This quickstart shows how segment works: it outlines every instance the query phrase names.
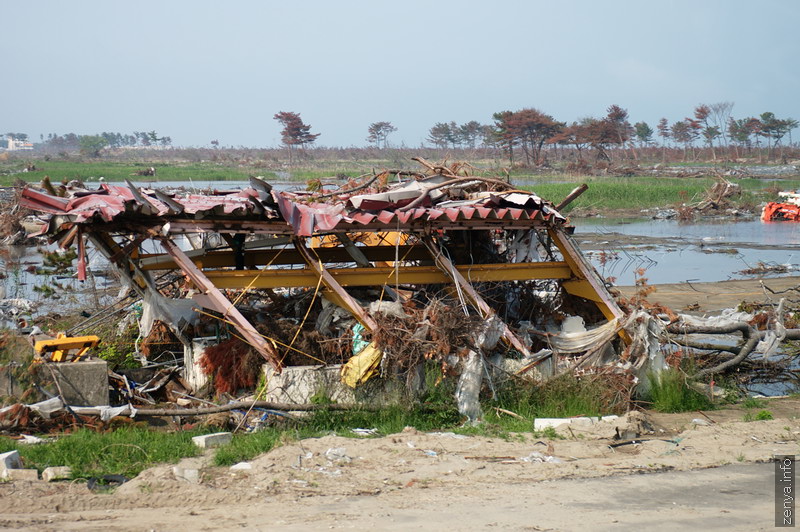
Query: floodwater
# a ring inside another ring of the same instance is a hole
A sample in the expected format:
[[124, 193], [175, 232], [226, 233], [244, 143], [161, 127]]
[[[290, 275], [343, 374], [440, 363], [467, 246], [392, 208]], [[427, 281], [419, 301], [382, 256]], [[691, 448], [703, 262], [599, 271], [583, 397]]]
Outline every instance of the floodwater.
[[588, 218], [574, 220], [576, 240], [603, 277], [615, 277], [618, 285], [634, 285], [636, 269], [644, 268], [649, 284], [693, 282], [711, 282], [752, 277], [739, 273], [762, 263], [769, 266], [785, 266], [784, 275], [796, 274], [800, 267], [800, 223], [786, 222], [763, 222], [757, 219], [741, 221], [737, 218], [723, 220], [707, 219], [686, 224], [673, 220], [644, 220]]

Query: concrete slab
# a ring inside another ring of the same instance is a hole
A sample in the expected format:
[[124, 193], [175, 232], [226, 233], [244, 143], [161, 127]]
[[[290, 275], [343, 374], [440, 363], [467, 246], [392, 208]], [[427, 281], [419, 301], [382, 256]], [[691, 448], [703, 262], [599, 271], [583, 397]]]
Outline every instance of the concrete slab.
[[57, 466], [55, 467], [49, 467], [45, 469], [42, 473], [42, 479], [48, 482], [56, 481], [61, 480], [70, 480], [72, 477], [72, 471], [70, 467], [66, 466]]
[[38, 470], [34, 469], [7, 469], [2, 472], [1, 477], [6, 480], [18, 481], [21, 480], [34, 481], [39, 480], [39, 475]]
[[98, 359], [84, 361], [46, 364], [37, 365], [36, 374], [38, 383], [55, 396], [58, 392], [53, 379], [54, 374], [64, 395], [63, 399], [67, 404], [77, 406], [101, 406], [109, 404], [108, 370], [106, 361]]
[[[270, 366], [265, 364], [263, 368], [267, 382], [266, 387], [265, 400], [279, 403], [302, 404], [312, 403], [322, 398], [340, 404], [354, 404], [367, 401], [371, 404], [399, 404], [409, 400], [405, 379], [395, 379], [373, 378], [354, 390], [340, 381], [341, 365], [313, 366], [291, 366], [284, 368], [280, 374], [275, 373]], [[413, 388], [416, 393], [420, 393], [424, 383], [424, 374], [420, 371], [415, 375]]]
[[7, 470], [14, 469], [22, 469], [23, 466], [18, 451], [15, 450], [0, 454], [0, 472]]
[[193, 437], [192, 440], [194, 444], [201, 448], [209, 448], [216, 447], [228, 444], [232, 441], [232, 434], [229, 432], [219, 432], [221, 433], [216, 433]]

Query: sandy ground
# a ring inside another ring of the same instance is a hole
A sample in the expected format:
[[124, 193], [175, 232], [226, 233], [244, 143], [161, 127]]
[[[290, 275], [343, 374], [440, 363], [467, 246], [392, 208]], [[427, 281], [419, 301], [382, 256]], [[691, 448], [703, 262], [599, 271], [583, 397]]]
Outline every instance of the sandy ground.
[[[316, 530], [321, 529], [448, 530], [502, 529], [515, 530], [602, 530], [621, 527], [671, 530], [678, 526], [699, 529], [760, 530], [773, 527], [773, 466], [767, 462], [776, 454], [798, 454], [798, 398], [769, 401], [775, 420], [744, 423], [742, 410], [720, 410], [706, 413], [654, 414], [647, 417], [653, 433], [643, 435], [641, 443], [609, 448], [616, 427], [629, 428], [629, 420], [558, 430], [564, 438], [551, 440], [521, 434], [505, 439], [460, 436], [450, 433], [422, 433], [410, 428], [398, 434], [375, 438], [348, 438], [329, 436], [288, 443], [250, 462], [251, 469], [239, 471], [209, 466], [209, 456], [184, 460], [178, 467], [199, 470], [199, 482], [185, 481], [169, 464], [149, 469], [111, 494], [93, 494], [81, 483], [15, 482], [0, 484], [0, 528], [28, 530]], [[709, 425], [695, 424], [695, 417], [711, 421]]]
[[[656, 291], [647, 297], [648, 301], [661, 303], [677, 311], [689, 308], [696, 312], [703, 313], [714, 313], [726, 308], [735, 308], [741, 301], [758, 302], [763, 302], [769, 297], [776, 301], [783, 297], [789, 297], [793, 299], [800, 297], [800, 291], [792, 290], [800, 288], [800, 277], [795, 276], [759, 279], [735, 280], [707, 283], [684, 283], [655, 285]], [[630, 286], [616, 287], [622, 295], [629, 297], [634, 294], [636, 288]], [[782, 295], [770, 293], [765, 287], [777, 292], [789, 291]]]

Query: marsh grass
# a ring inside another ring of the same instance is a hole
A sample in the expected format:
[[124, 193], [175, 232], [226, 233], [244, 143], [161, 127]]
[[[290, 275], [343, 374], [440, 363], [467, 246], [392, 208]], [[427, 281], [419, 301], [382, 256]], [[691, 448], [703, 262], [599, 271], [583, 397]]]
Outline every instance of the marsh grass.
[[[30, 182], [38, 182], [47, 175], [55, 185], [63, 180], [70, 181], [76, 179], [89, 183], [98, 181], [99, 177], [104, 177], [106, 182], [123, 182], [128, 179], [138, 184], [173, 181], [212, 181], [247, 180], [250, 175], [261, 175], [270, 180], [277, 178], [274, 173], [255, 168], [250, 169], [213, 163], [193, 163], [179, 164], [119, 162], [99, 160], [90, 162], [53, 159], [49, 161], [34, 161], [37, 170], [29, 172], [18, 172], [0, 176], [0, 185], [8, 185], [19, 179]], [[134, 174], [152, 166], [156, 168], [156, 176], [138, 176]], [[7, 164], [1, 169], [5, 172], [13, 172], [21, 169], [24, 165], [19, 163], [13, 165]]]

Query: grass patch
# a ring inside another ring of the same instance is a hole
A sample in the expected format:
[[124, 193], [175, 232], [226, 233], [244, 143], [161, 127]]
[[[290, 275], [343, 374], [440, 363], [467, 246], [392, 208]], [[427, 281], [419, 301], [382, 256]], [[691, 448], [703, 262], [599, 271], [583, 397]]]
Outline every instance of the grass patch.
[[746, 413], [743, 418], [743, 421], [747, 422], [772, 420], [774, 417], [772, 413], [768, 410], [761, 410], [756, 413], [750, 412]]
[[742, 408], [751, 409], [762, 408], [766, 406], [766, 402], [760, 399], [754, 397], [748, 396], [741, 404]]
[[[261, 175], [270, 180], [277, 179], [275, 174], [259, 168], [244, 168], [213, 163], [197, 163], [173, 164], [142, 162], [84, 161], [54, 160], [49, 161], [39, 160], [33, 161], [37, 169], [29, 172], [20, 172], [24, 166], [23, 162], [1, 165], [0, 170], [8, 175], [0, 175], [0, 185], [8, 185], [19, 179], [31, 182], [37, 182], [47, 175], [54, 184], [66, 180], [96, 181], [103, 176], [106, 182], [123, 182], [127, 179], [139, 184], [154, 182], [181, 181], [193, 182], [206, 181], [230, 181], [247, 180], [250, 175]], [[137, 176], [133, 174], [152, 166], [157, 170], [157, 176]]]
[[117, 474], [133, 477], [143, 470], [158, 463], [174, 463], [185, 457], [197, 456], [202, 451], [192, 443], [191, 438], [202, 432], [161, 432], [142, 427], [122, 427], [107, 433], [98, 433], [84, 428], [60, 438], [56, 442], [34, 445], [18, 445], [12, 440], [0, 437], [0, 453], [17, 449], [26, 468], [35, 468], [41, 471], [50, 466], [71, 466], [75, 478], [97, 477], [108, 474]]
[[644, 398], [652, 404], [652, 408], [660, 412], [670, 413], [709, 409], [713, 408], [713, 404], [705, 395], [689, 386], [686, 378], [680, 371], [671, 368], [663, 371], [658, 374], [649, 373], [647, 377], [649, 381], [650, 387]]
[[[455, 409], [452, 386], [443, 384], [431, 388], [423, 404], [414, 406], [388, 406], [378, 411], [359, 410], [339, 411], [321, 409], [299, 419], [286, 421], [251, 434], [235, 434], [231, 443], [214, 451], [213, 464], [219, 466], [228, 466], [251, 459], [288, 442], [334, 434], [345, 437], [359, 437], [350, 430], [356, 428], [376, 429], [379, 437], [400, 432], [409, 425], [421, 431], [451, 431], [467, 435], [524, 440], [524, 433], [555, 439], [560, 437], [553, 429], [534, 434], [532, 421], [537, 417], [594, 416], [624, 411], [624, 404], [609, 402], [608, 383], [596, 378], [577, 379], [567, 376], [541, 384], [525, 386], [517, 385], [498, 390], [497, 400], [483, 403], [484, 422], [477, 426], [462, 426], [464, 419]], [[31, 446], [17, 445], [13, 440], [0, 438], [0, 452], [18, 449], [26, 466], [42, 470], [48, 466], [72, 466], [75, 477], [94, 477], [110, 474], [120, 474], [130, 477], [158, 463], [174, 463], [185, 457], [195, 456], [203, 452], [191, 442], [191, 438], [208, 431], [162, 432], [138, 426], [124, 426], [108, 433], [80, 430], [62, 437], [55, 442]], [[435, 381], [436, 373], [432, 371], [426, 377]], [[514, 412], [518, 417], [502, 412], [499, 408]]]
[[[498, 391], [497, 401], [484, 404], [484, 418], [486, 426], [495, 425], [508, 432], [532, 432], [534, 419], [538, 418], [588, 416], [599, 416], [625, 412], [628, 405], [610, 391], [614, 388], [601, 377], [574, 378], [570, 374], [541, 383], [533, 383], [526, 385], [514, 383]], [[518, 417], [508, 414], [502, 410], [515, 413]]]

